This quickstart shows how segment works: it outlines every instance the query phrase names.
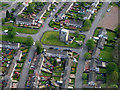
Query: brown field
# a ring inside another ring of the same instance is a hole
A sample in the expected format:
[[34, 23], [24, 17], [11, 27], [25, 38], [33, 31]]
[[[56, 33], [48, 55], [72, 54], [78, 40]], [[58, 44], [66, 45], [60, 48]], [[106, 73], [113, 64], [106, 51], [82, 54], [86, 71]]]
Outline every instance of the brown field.
[[[111, 7], [110, 6], [111, 10], [110, 12], [106, 12], [103, 18], [100, 22], [98, 26], [101, 27], [102, 27], [113, 30], [118, 26], [118, 13], [119, 11], [120, 12], [119, 10], [118, 12], [118, 9], [118, 7], [113, 6], [115, 7]], [[120, 7], [119, 9], [120, 11]], [[120, 19], [119, 18], [119, 20], [120, 20]]]

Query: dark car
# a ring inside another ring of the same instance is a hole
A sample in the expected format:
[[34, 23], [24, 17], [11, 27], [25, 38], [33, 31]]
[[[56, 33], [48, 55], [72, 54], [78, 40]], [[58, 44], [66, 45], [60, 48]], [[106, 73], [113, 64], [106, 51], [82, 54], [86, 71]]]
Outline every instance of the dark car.
[[52, 47], [48, 48], [51, 49], [55, 49]]

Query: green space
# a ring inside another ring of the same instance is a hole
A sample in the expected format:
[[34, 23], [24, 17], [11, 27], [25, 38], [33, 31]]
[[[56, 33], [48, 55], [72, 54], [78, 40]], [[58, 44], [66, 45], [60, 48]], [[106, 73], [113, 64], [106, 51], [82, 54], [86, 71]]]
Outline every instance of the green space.
[[[16, 31], [16, 32], [28, 34], [36, 34], [38, 31], [39, 30], [25, 28], [14, 27], [14, 28]], [[3, 30], [8, 30], [8, 26], [2, 26], [2, 30], [5, 31]]]
[[108, 41], [116, 41], [113, 39], [117, 36], [116, 35], [115, 33], [111, 31], [107, 31], [108, 39]]
[[94, 36], [97, 37], [98, 37], [98, 36], [100, 29], [96, 29], [94, 33]]
[[0, 7], [4, 7], [8, 5], [8, 3], [6, 3], [0, 2]]
[[83, 84], [87, 84], [87, 80], [83, 80]]
[[60, 81], [60, 77], [54, 77], [56, 76], [52, 77], [56, 80]]
[[21, 37], [17, 36], [14, 38], [10, 38], [6, 35], [0, 35], [0, 37], [3, 37], [1, 38], [0, 39], [0, 40], [13, 42], [20, 43], [25, 43], [26, 41], [26, 37]]
[[61, 76], [61, 72], [52, 72], [57, 76]]
[[105, 80], [105, 77], [100, 74], [97, 74], [97, 80]]
[[88, 78], [88, 73], [83, 73], [82, 75], [82, 79], [87, 80]]
[[34, 70], [29, 70], [28, 74], [33, 74], [34, 72]]
[[100, 68], [99, 73], [106, 73], [106, 69], [104, 68]]
[[[71, 43], [73, 44], [68, 44], [68, 45], [63, 42], [62, 43], [59, 39], [59, 32], [51, 31], [47, 31], [49, 32], [45, 32], [41, 40], [42, 43], [44, 44], [55, 45], [60, 46], [73, 47], [82, 47], [80, 46], [75, 42]], [[83, 35], [79, 35], [79, 37], [76, 37], [75, 40], [84, 41], [85, 36]], [[70, 33], [69, 35], [71, 36], [75, 36], [75, 34]]]
[[52, 74], [48, 73], [42, 71], [41, 74], [41, 75], [46, 76], [52, 76]]
[[112, 61], [113, 57], [112, 55], [114, 48], [106, 46], [104, 46], [104, 49], [100, 51], [100, 55], [99, 60], [102, 61]]

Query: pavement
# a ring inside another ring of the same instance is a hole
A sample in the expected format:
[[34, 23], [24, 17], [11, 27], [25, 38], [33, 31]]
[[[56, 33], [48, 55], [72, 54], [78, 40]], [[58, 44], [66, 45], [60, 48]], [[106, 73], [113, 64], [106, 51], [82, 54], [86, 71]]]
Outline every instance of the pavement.
[[103, 6], [102, 6], [97, 15], [93, 23], [92, 22], [92, 26], [88, 32], [84, 41], [83, 47], [82, 47], [79, 60], [78, 62], [76, 74], [75, 83], [75, 88], [82, 88], [82, 74], [84, 70], [84, 66], [85, 62], [84, 55], [88, 50], [85, 44], [86, 44], [87, 40], [91, 38], [89, 37], [92, 37], [96, 28], [98, 25], [100, 20], [106, 11], [108, 7], [109, 3], [108, 2], [104, 2]]

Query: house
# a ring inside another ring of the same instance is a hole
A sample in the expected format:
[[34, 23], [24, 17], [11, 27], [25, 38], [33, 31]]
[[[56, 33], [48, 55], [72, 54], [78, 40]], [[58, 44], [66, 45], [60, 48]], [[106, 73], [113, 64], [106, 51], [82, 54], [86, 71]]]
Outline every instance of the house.
[[101, 38], [100, 36], [100, 40], [99, 38], [97, 46], [99, 49], [104, 49], [105, 39], [106, 38]]
[[23, 3], [23, 5], [27, 7], [29, 4], [30, 2], [31, 4], [33, 0], [25, 0]]
[[45, 53], [45, 56], [52, 57], [65, 58], [69, 57], [68, 56], [68, 52], [67, 51], [63, 51], [51, 49], [52, 50], [48, 49], [47, 49]]
[[46, 12], [48, 9], [49, 11], [50, 5], [51, 7], [51, 2], [47, 2], [46, 6], [45, 4], [44, 6], [40, 12], [36, 15], [35, 19], [37, 20], [41, 20], [41, 19]]
[[98, 38], [99, 37], [103, 37], [104, 39], [108, 39], [108, 35], [107, 34], [106, 36], [107, 32], [105, 28], [102, 28], [99, 32]]
[[21, 18], [17, 17], [16, 20], [16, 24], [17, 24], [30, 25], [34, 23], [35, 22], [31, 19], [25, 18]]
[[91, 16], [91, 12], [87, 11], [86, 12], [83, 18], [84, 20], [88, 19], [89, 20]]
[[20, 5], [20, 6], [13, 14], [14, 17], [16, 17], [22, 13], [25, 8], [25, 5], [21, 4], [23, 5]]
[[15, 43], [3, 41], [0, 41], [0, 48], [4, 48], [15, 49], [19, 49], [20, 47], [20, 43]]
[[63, 78], [63, 82], [61, 86], [61, 88], [68, 88], [70, 76], [71, 73], [71, 69], [72, 61], [70, 57], [68, 57], [66, 61], [64, 73]]
[[59, 37], [60, 41], [65, 42], [69, 41], [68, 40], [69, 32], [69, 30], [65, 29], [61, 29], [59, 33]]
[[17, 55], [13, 58], [19, 61], [21, 60], [22, 55], [22, 51], [19, 50], [17, 53]]
[[72, 8], [73, 2], [68, 2], [65, 7], [63, 10], [62, 8], [62, 10], [58, 16], [57, 15], [56, 21], [58, 21], [64, 18], [65, 18], [65, 13], [69, 12], [67, 11], [70, 10], [71, 6]]
[[74, 19], [75, 20], [70, 19], [69, 21], [65, 20], [65, 24], [68, 26], [73, 26], [77, 28], [82, 28], [83, 24], [83, 21], [76, 20]]
[[92, 54], [92, 58], [98, 59], [99, 58], [100, 50], [98, 47], [96, 47], [93, 52]]

